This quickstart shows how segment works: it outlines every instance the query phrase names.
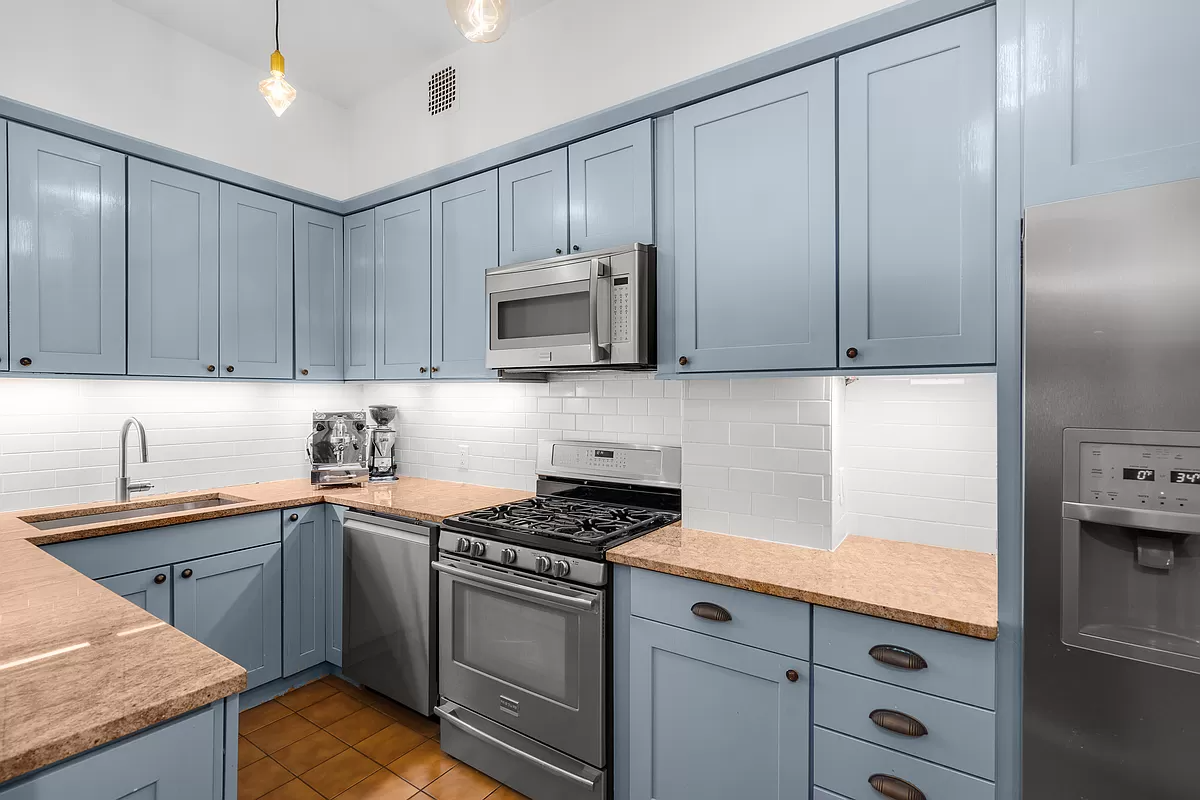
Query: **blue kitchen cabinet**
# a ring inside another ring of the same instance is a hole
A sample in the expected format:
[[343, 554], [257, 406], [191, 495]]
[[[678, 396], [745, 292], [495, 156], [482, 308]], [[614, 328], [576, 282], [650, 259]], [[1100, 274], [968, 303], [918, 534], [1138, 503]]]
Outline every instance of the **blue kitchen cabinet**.
[[301, 206], [294, 206], [295, 347], [295, 378], [299, 380], [317, 380], [340, 381], [344, 379], [344, 329], [343, 220], [339, 216]]
[[809, 796], [809, 663], [807, 658], [790, 657], [634, 616], [629, 622], [629, 796], [641, 800], [723, 800], [732, 796], [761, 800], [792, 800]]
[[0, 372], [9, 371], [8, 332], [8, 251], [7, 223], [8, 219], [7, 206], [7, 122], [0, 120], [0, 188], [4, 189], [0, 193], [0, 324]]
[[598, 250], [636, 242], [654, 243], [653, 122], [648, 119], [569, 145], [570, 240], [572, 252]]
[[567, 150], [564, 148], [501, 167], [498, 172], [499, 192], [500, 241], [499, 264], [508, 265], [551, 258], [569, 251], [568, 162]]
[[247, 672], [247, 690], [280, 677], [282, 665], [281, 548], [279, 544], [270, 544], [239, 551], [178, 563], [173, 566], [175, 627], [244, 667]]
[[375, 210], [371, 209], [344, 218], [345, 309], [344, 314], [345, 380], [372, 380], [375, 376]]
[[679, 373], [827, 368], [836, 366], [836, 214], [835, 67], [830, 60], [687, 107], [674, 113], [674, 257], [676, 353], [659, 353], [659, 359], [676, 358]]
[[282, 545], [283, 575], [283, 675], [291, 675], [325, 661], [327, 645], [327, 579], [328, 529], [324, 504], [283, 511]]
[[497, 172], [493, 170], [434, 190], [432, 194], [431, 373], [433, 378], [479, 378], [492, 376], [485, 366], [488, 331], [488, 308], [485, 287], [485, 271], [498, 265], [498, 201]]
[[132, 375], [195, 377], [216, 377], [219, 358], [219, 184], [213, 180], [131, 157], [128, 164], [128, 289], [129, 313], [128, 372]]
[[126, 370], [126, 204], [125, 155], [15, 123], [8, 126], [9, 330], [13, 372], [124, 374]]
[[839, 346], [841, 367], [892, 367], [988, 364], [995, 362], [995, 9], [989, 8], [848, 54], [839, 59]]
[[430, 192], [424, 193], [392, 202], [375, 209], [375, 379], [412, 379], [429, 377], [430, 355], [430, 264]]
[[344, 564], [343, 529], [346, 507], [328, 505], [327, 510], [327, 556], [326, 560], [327, 580], [327, 612], [326, 631], [327, 635], [326, 660], [338, 667], [342, 667], [342, 642], [344, 595]]
[[172, 624], [172, 589], [171, 570], [169, 566], [127, 573], [99, 579], [98, 583], [169, 624]]
[[220, 190], [220, 333], [221, 370], [230, 377], [287, 379], [293, 377], [293, 206], [290, 202], [222, 183]]
[[1200, 49], [1195, 46], [1200, 23], [1200, 3], [1173, 0], [1143, 0], [1133, 3], [1116, 0], [1026, 0], [1024, 5], [1025, 39], [1024, 146], [1024, 201], [1028, 206], [1200, 176], [1200, 75]]

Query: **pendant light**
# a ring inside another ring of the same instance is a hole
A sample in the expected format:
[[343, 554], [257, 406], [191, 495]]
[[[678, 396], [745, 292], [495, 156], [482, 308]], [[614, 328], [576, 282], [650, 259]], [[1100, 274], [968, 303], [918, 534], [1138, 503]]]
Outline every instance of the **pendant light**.
[[296, 90], [284, 78], [284, 71], [285, 67], [284, 58], [279, 49], [279, 0], [275, 2], [275, 38], [276, 48], [270, 58], [270, 76], [259, 83], [259, 90], [277, 117], [281, 116], [296, 98]]
[[460, 32], [468, 41], [475, 43], [484, 43], [496, 41], [504, 34], [508, 26], [510, 14], [509, 0], [446, 0], [447, 9]]

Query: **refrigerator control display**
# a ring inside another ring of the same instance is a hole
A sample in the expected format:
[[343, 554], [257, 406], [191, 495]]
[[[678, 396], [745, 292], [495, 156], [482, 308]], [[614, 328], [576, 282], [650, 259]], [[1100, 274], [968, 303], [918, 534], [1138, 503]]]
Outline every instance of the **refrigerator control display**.
[[1190, 471], [1172, 470], [1170, 473], [1170, 479], [1171, 483], [1200, 485], [1200, 471]]
[[1146, 481], [1153, 482], [1155, 479], [1155, 472], [1153, 469], [1141, 468], [1131, 468], [1127, 467], [1123, 469], [1123, 476], [1124, 480], [1139, 481]]

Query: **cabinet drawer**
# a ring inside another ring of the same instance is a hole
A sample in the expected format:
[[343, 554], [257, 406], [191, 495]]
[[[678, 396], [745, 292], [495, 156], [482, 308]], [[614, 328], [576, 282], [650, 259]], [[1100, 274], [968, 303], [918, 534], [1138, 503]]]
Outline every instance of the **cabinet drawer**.
[[[813, 616], [813, 659], [815, 663], [923, 692], [994, 710], [995, 664], [994, 642], [822, 607], [817, 607]], [[878, 645], [904, 649], [920, 656], [925, 666], [913, 669], [884, 664], [870, 654]]]
[[[814, 724], [994, 781], [995, 720], [993, 712], [822, 667], [814, 667]], [[876, 710], [901, 712], [922, 724], [927, 732], [915, 737], [893, 732], [874, 723], [870, 717]]]
[[880, 800], [883, 795], [872, 787], [870, 780], [875, 775], [899, 778], [918, 788], [927, 800], [994, 800], [994, 785], [987, 781], [821, 728], [814, 728], [814, 782], [851, 800]]
[[[635, 615], [773, 652], [799, 657], [807, 657], [809, 652], [810, 606], [804, 603], [647, 570], [633, 569], [631, 576], [631, 610]], [[723, 609], [730, 618], [726, 621], [717, 621], [698, 614], [712, 612], [721, 615]]]

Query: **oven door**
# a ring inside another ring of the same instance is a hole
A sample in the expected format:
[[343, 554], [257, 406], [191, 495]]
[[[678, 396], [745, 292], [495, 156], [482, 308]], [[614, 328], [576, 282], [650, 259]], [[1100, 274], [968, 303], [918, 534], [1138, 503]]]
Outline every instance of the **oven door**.
[[540, 268], [490, 271], [485, 279], [489, 305], [489, 343], [486, 365], [489, 369], [503, 369], [562, 366], [606, 365], [610, 362], [611, 332], [611, 277], [608, 259], [592, 258]]
[[602, 769], [605, 765], [605, 615], [603, 591], [522, 574], [441, 554], [434, 566], [439, 572], [440, 658], [440, 692], [444, 697], [499, 723]]

